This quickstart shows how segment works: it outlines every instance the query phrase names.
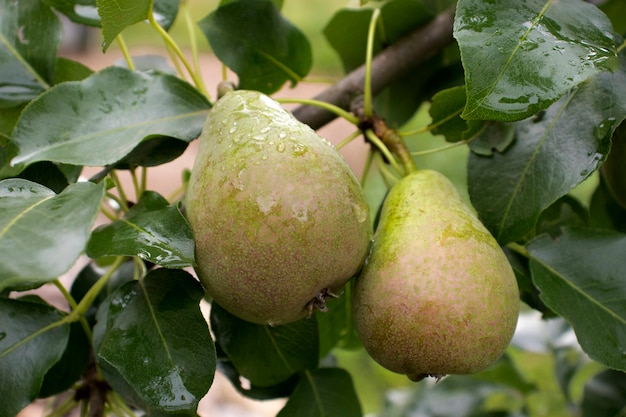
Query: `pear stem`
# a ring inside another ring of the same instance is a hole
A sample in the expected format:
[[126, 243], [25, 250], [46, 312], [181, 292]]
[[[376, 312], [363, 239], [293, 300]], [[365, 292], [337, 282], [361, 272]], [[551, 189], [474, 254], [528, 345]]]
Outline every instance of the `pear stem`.
[[391, 152], [398, 157], [405, 171], [405, 175], [409, 175], [413, 172], [417, 171], [417, 167], [412, 158], [411, 153], [401, 135], [395, 130], [390, 128], [387, 124], [384, 119], [374, 115], [372, 119], [374, 133], [378, 136]]

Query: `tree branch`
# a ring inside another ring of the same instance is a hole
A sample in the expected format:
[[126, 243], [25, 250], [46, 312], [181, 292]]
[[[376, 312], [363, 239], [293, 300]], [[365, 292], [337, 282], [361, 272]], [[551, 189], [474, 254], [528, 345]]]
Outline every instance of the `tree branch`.
[[[454, 15], [454, 8], [440, 14], [427, 25], [413, 32], [398, 42], [385, 49], [372, 60], [372, 73], [371, 84], [372, 92], [375, 96], [392, 82], [428, 60], [445, 47], [453, 42], [452, 34]], [[315, 99], [334, 104], [346, 110], [350, 110], [350, 104], [354, 98], [362, 93], [365, 79], [365, 66], [363, 65], [347, 75], [339, 81], [315, 97]], [[302, 105], [292, 112], [296, 118], [314, 129], [318, 129], [335, 119], [336, 115], [326, 110], [311, 106]]]

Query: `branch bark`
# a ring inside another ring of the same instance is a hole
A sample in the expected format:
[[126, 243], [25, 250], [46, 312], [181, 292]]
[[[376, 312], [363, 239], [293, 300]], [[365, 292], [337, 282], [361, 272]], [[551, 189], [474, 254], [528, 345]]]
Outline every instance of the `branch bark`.
[[[413, 32], [398, 42], [385, 49], [372, 60], [371, 77], [371, 84], [372, 94], [376, 95], [396, 79], [406, 74], [428, 60], [445, 47], [454, 41], [452, 33], [454, 16], [454, 8], [438, 15], [427, 25]], [[315, 99], [334, 104], [348, 111], [353, 99], [362, 93], [365, 79], [365, 66], [363, 65], [347, 75], [339, 81], [315, 97]], [[303, 105], [295, 109], [293, 113], [296, 118], [314, 129], [318, 129], [335, 119], [337, 116], [329, 111], [312, 106]]]

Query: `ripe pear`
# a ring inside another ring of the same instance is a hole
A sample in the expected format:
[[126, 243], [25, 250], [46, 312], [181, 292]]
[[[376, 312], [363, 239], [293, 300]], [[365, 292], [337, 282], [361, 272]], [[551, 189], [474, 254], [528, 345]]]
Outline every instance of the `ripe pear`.
[[292, 322], [310, 315], [314, 308], [325, 310], [325, 298], [336, 294], [360, 269], [368, 252], [372, 235], [369, 208], [360, 184], [341, 155], [332, 144], [318, 135], [271, 98], [255, 91], [232, 91], [221, 97], [210, 111], [205, 123], [186, 195], [186, 214], [195, 236], [196, 272], [206, 291], [218, 304], [235, 316], [254, 323], [276, 325]]
[[417, 381], [427, 376], [441, 377], [447, 374], [468, 374], [483, 370], [502, 356], [512, 337], [519, 313], [519, 293], [514, 273], [498, 243], [465, 203], [449, 180], [436, 171], [419, 170], [405, 177], [392, 187], [384, 203], [370, 256], [355, 283], [353, 305], [356, 329], [366, 350], [383, 367]]

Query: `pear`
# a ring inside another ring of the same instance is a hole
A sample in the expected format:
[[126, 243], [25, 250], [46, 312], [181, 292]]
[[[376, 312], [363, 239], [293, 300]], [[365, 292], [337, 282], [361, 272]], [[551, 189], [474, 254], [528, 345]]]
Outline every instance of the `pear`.
[[309, 316], [315, 309], [326, 310], [325, 299], [337, 294], [348, 280], [359, 271], [367, 255], [372, 235], [369, 208], [360, 184], [343, 158], [333, 145], [302, 123], [270, 97], [254, 91], [232, 91], [220, 98], [209, 112], [200, 138], [199, 148], [189, 181], [186, 197], [186, 215], [194, 233], [195, 243], [196, 272], [207, 293], [221, 306], [235, 316], [254, 323], [276, 325], [288, 323]]
[[441, 377], [447, 374], [470, 374], [484, 369], [501, 357], [512, 338], [519, 312], [519, 295], [516, 280], [510, 264], [497, 242], [462, 199], [455, 188], [445, 176], [432, 170], [419, 170], [405, 177], [392, 187], [383, 205], [370, 256], [356, 281], [353, 296], [353, 312], [357, 332], [368, 353], [383, 367], [417, 381], [427, 376]]

